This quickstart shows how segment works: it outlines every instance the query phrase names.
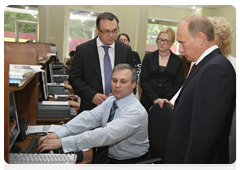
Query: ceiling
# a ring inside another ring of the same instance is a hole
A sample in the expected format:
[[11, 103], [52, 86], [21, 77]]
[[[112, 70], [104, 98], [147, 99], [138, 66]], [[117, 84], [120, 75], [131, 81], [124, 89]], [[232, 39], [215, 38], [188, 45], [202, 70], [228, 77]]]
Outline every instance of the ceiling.
[[[213, 9], [225, 7], [230, 5], [194, 5], [196, 8], [209, 8]], [[193, 5], [160, 5], [161, 6], [169, 7], [173, 8], [184, 9], [192, 9]]]
[[[6, 7], [10, 7], [24, 9], [27, 7], [28, 7], [28, 9], [32, 10], [36, 10], [38, 9], [38, 5], [10, 5]], [[228, 6], [230, 5], [195, 5], [196, 8], [209, 8], [214, 9]], [[193, 7], [193, 5], [161, 5], [159, 6], [164, 6], [173, 8], [186, 9], [193, 9], [190, 7]]]

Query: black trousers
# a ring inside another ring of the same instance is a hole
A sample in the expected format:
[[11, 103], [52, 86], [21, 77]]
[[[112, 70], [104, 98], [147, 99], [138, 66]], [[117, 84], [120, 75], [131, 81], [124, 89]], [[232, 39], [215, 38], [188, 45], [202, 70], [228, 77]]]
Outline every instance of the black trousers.
[[[138, 158], [123, 160], [111, 159], [113, 158], [108, 157], [109, 159], [109, 164], [107, 168], [105, 168], [101, 165], [105, 164], [102, 161], [101, 156], [102, 156], [98, 149], [96, 150], [94, 147], [93, 152], [93, 159], [92, 164], [87, 168], [90, 170], [132, 170], [133, 165], [137, 162], [145, 160], [150, 158], [150, 154], [148, 153]], [[144, 165], [138, 168], [137, 170], [149, 170], [151, 169], [151, 165], [150, 164], [148, 165]]]

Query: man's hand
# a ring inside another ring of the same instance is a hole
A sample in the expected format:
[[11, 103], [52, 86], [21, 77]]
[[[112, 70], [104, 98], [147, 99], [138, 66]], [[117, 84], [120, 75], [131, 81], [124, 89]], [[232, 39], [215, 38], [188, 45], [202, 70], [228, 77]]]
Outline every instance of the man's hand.
[[58, 149], [62, 147], [61, 140], [62, 139], [59, 139], [56, 133], [53, 133], [49, 134], [45, 136], [40, 138], [38, 142], [38, 146], [37, 151], [40, 153], [46, 150], [51, 150]]
[[69, 98], [73, 100], [77, 100], [77, 97], [73, 94], [68, 94], [67, 98]]
[[70, 106], [76, 107], [80, 107], [80, 103], [76, 101], [69, 101], [67, 102], [71, 105]]
[[105, 94], [97, 93], [92, 100], [92, 103], [96, 105], [99, 105], [100, 104], [107, 99], [107, 96]]

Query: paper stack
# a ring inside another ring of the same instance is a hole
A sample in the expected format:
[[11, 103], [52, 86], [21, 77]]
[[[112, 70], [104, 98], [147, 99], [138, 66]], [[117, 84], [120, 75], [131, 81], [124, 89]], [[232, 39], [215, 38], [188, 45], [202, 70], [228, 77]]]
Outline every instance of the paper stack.
[[14, 64], [10, 64], [9, 74], [9, 85], [12, 86], [20, 86], [26, 81], [29, 76], [37, 72], [41, 71], [41, 67], [43, 66], [35, 65], [26, 65]]

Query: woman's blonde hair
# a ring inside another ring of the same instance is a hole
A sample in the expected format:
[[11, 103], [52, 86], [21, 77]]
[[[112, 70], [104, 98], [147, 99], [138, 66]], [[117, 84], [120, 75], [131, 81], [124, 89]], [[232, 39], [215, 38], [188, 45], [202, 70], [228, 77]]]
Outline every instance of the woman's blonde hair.
[[158, 41], [158, 39], [161, 33], [167, 33], [169, 35], [170, 39], [170, 41], [174, 43], [175, 41], [175, 31], [169, 27], [165, 27], [167, 28], [164, 28], [160, 31], [156, 40], [156, 44]]
[[208, 17], [208, 18], [212, 24], [213, 25], [215, 34], [217, 34], [222, 41], [222, 42], [219, 48], [223, 54], [223, 55], [227, 57], [230, 53], [231, 55], [231, 44], [233, 40], [233, 36], [232, 35], [233, 31], [231, 26], [229, 22], [223, 17]]

